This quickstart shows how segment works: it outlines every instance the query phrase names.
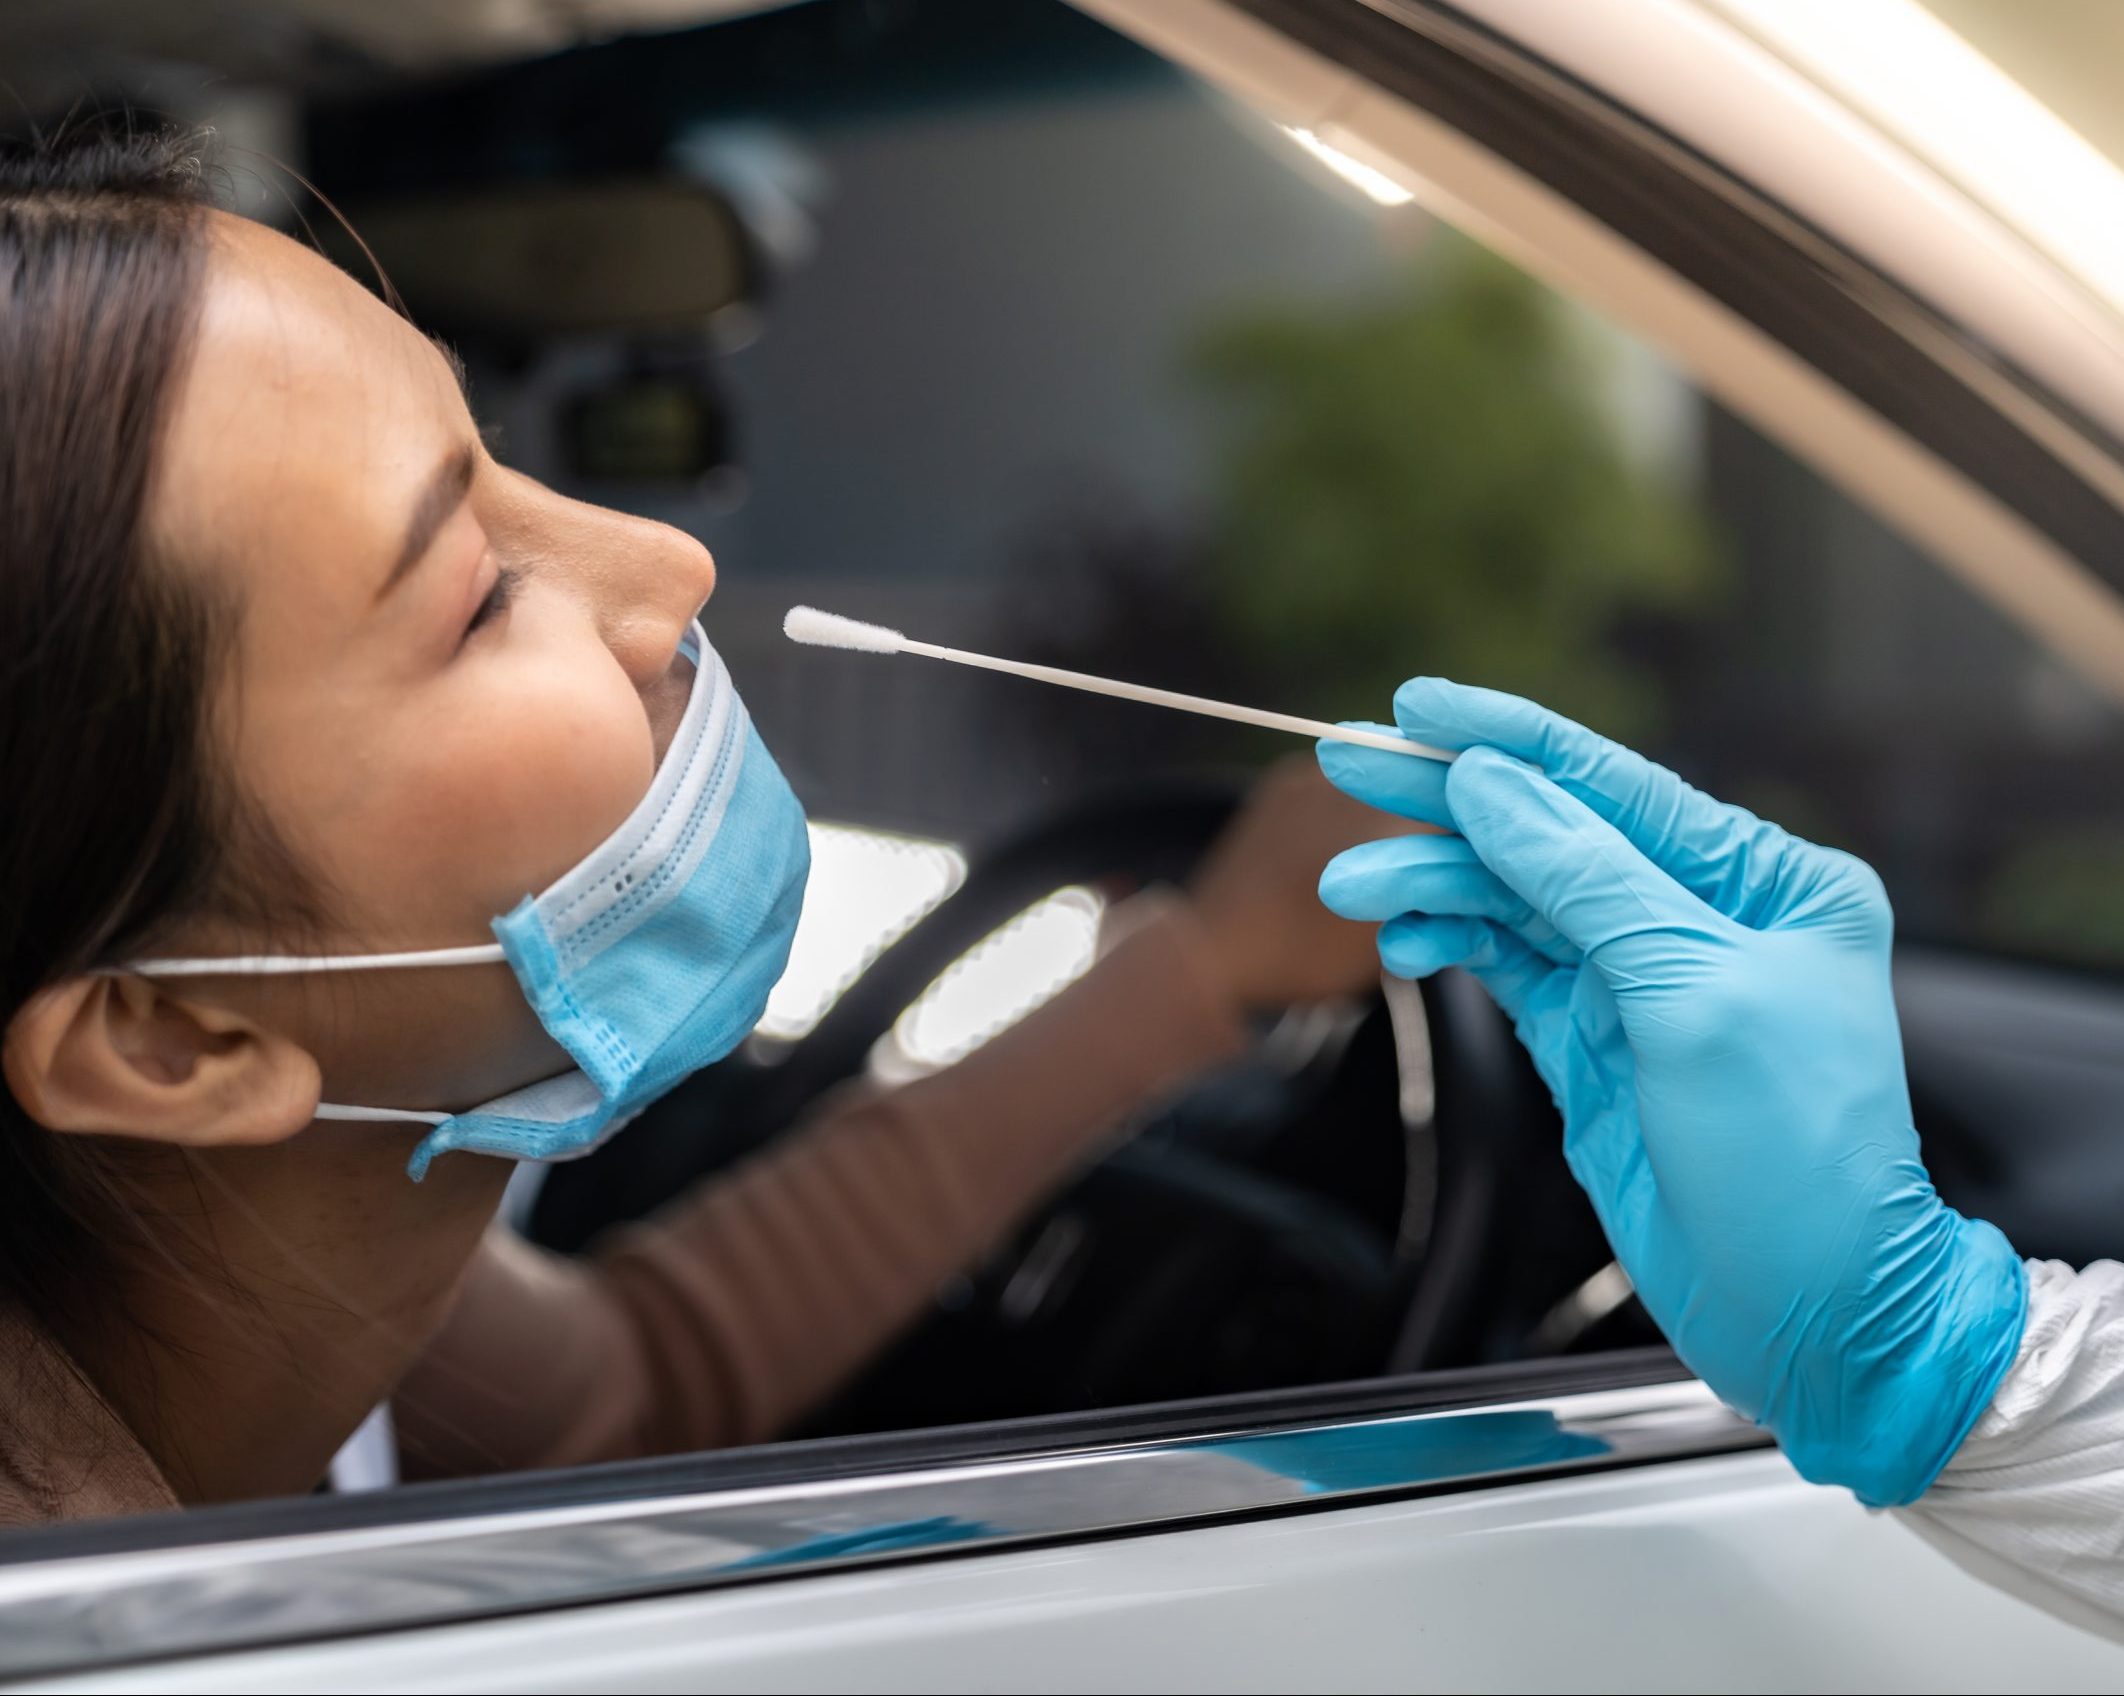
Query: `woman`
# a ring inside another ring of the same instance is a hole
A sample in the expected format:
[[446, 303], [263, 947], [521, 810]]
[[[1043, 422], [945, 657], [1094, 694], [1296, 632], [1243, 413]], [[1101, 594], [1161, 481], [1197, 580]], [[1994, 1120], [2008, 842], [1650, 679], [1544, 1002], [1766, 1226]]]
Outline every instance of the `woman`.
[[390, 1402], [412, 1474], [572, 1463], [764, 1438], [842, 1381], [1141, 1102], [1237, 1048], [1245, 1010], [1354, 990], [1374, 972], [1366, 932], [1323, 915], [1310, 897], [1317, 865], [1359, 835], [1357, 810], [1289, 771], [1258, 795], [1186, 896], [1142, 906], [1092, 975], [949, 1073], [825, 1113], [751, 1165], [574, 1263], [489, 1231], [511, 1161], [579, 1152], [744, 1034], [785, 957], [804, 870], [802, 819], [695, 620], [715, 585], [709, 554], [674, 529], [568, 501], [485, 456], [448, 356], [306, 247], [208, 207], [186, 143], [151, 134], [18, 150], [0, 161], [0, 749], [5, 1125], [0, 1127], [1, 1522], [46, 1520], [310, 1490], [368, 1409]]

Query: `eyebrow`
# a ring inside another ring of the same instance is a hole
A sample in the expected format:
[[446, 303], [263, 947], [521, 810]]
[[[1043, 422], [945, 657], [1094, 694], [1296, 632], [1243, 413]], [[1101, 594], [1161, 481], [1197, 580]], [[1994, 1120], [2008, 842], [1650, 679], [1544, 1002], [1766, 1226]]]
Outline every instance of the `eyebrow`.
[[463, 501], [476, 469], [478, 450], [469, 444], [456, 449], [433, 473], [412, 508], [398, 556], [376, 595], [379, 601], [389, 594], [413, 569], [429, 549], [439, 531]]
[[463, 360], [453, 347], [439, 336], [430, 334], [426, 338], [445, 362], [451, 373], [461, 396], [469, 409], [471, 401], [471, 391], [469, 374]]

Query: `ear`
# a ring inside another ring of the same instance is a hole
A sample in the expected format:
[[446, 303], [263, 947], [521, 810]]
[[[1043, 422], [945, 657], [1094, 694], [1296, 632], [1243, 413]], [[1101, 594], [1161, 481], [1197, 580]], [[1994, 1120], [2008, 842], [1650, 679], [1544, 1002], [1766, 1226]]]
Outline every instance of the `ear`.
[[21, 1008], [7, 1026], [0, 1061], [9, 1089], [30, 1117], [52, 1131], [112, 1134], [193, 1146], [275, 1142], [291, 1136], [311, 1123], [322, 1090], [320, 1070], [308, 1051], [226, 1009], [183, 998], [140, 976], [83, 975], [46, 987]]

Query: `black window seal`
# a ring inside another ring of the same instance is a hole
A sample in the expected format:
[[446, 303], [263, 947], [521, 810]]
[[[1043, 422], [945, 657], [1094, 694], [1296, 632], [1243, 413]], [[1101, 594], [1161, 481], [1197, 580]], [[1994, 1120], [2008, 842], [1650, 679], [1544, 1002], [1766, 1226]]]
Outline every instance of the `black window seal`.
[[1359, 1381], [930, 1429], [813, 1439], [537, 1472], [404, 1485], [387, 1491], [292, 1498], [0, 1531], [0, 1568], [19, 1562], [70, 1559], [447, 1520], [589, 1504], [648, 1502], [664, 1497], [829, 1481], [926, 1467], [1011, 1459], [1068, 1449], [1221, 1435], [1385, 1414], [1417, 1413], [1680, 1381], [1690, 1376], [1668, 1348], [1652, 1347], [1541, 1362], [1500, 1364]]

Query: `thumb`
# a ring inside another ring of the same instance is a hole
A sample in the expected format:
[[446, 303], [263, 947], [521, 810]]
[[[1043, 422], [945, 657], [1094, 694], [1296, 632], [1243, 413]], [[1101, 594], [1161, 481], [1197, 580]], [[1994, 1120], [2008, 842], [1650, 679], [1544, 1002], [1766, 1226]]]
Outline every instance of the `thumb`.
[[1447, 774], [1447, 799], [1463, 836], [1498, 877], [1585, 955], [1619, 992], [1670, 977], [1677, 941], [1724, 929], [1727, 922], [1658, 867], [1615, 828], [1532, 766], [1488, 746], [1464, 752]]

